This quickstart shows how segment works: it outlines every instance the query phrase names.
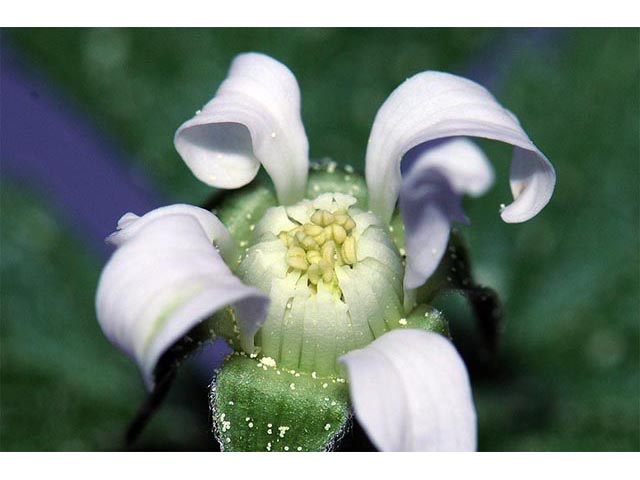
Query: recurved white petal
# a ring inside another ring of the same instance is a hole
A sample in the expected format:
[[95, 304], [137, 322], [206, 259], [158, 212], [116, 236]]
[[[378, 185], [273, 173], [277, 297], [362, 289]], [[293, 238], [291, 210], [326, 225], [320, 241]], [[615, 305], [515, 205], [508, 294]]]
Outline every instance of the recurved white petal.
[[385, 451], [471, 451], [476, 449], [476, 415], [469, 380], [464, 363], [449, 340], [437, 334], [420, 330], [401, 329], [388, 332], [362, 349], [352, 351], [340, 358], [347, 370], [351, 398], [356, 415], [369, 437], [378, 449]]
[[106, 242], [118, 247], [139, 233], [148, 223], [160, 218], [173, 215], [181, 215], [190, 216], [198, 221], [209, 241], [217, 246], [224, 260], [229, 263], [235, 260], [235, 244], [229, 232], [222, 222], [213, 214], [207, 210], [187, 204], [176, 204], [168, 206], [161, 207], [147, 213], [141, 217], [131, 212], [124, 214], [118, 221], [117, 230], [106, 238]]
[[472, 141], [464, 137], [456, 137], [439, 141], [428, 142], [412, 149], [405, 156], [402, 163], [403, 179], [412, 173], [416, 174], [423, 170], [436, 168], [446, 176], [455, 192], [475, 196], [479, 196], [485, 193], [493, 183], [494, 179], [493, 169], [488, 159], [482, 150]]
[[540, 150], [532, 143], [513, 114], [502, 107], [486, 89], [471, 81], [451, 74], [430, 71], [418, 74], [408, 79], [395, 90], [378, 111], [372, 129], [366, 154], [366, 177], [370, 198], [369, 207], [387, 221], [391, 218], [398, 197], [401, 184], [400, 162], [409, 150], [426, 142], [452, 137], [465, 136], [481, 137], [505, 142], [514, 146], [510, 178], [514, 202], [500, 213], [505, 222], [522, 222], [536, 215], [549, 201], [555, 185], [555, 172], [552, 165]]
[[406, 266], [404, 278], [405, 290], [420, 287], [436, 269], [447, 247], [452, 222], [469, 223], [461, 207], [461, 195], [454, 190], [447, 176], [437, 167], [414, 169], [404, 178], [400, 195], [400, 210], [405, 228], [406, 256]]
[[268, 56], [257, 53], [247, 53], [235, 57], [226, 79], [220, 86], [213, 99], [191, 119], [180, 126], [176, 133], [174, 141], [177, 150], [197, 178], [211, 186], [228, 189], [238, 188], [247, 184], [255, 177], [261, 163], [273, 180], [279, 200], [283, 205], [291, 204], [303, 198], [308, 174], [308, 143], [300, 112], [300, 93], [296, 78], [286, 66]]
[[245, 285], [233, 275], [211, 242], [211, 238], [198, 218], [190, 213], [179, 212], [140, 218], [122, 231], [136, 226], [135, 232], [119, 239], [119, 246], [103, 270], [99, 282], [96, 297], [97, 318], [106, 336], [137, 363], [149, 389], [153, 388], [154, 381], [153, 374], [155, 366], [161, 355], [192, 328], [215, 312], [229, 305], [235, 308], [244, 348], [252, 349], [254, 336], [265, 317], [268, 304], [268, 298], [257, 289]]

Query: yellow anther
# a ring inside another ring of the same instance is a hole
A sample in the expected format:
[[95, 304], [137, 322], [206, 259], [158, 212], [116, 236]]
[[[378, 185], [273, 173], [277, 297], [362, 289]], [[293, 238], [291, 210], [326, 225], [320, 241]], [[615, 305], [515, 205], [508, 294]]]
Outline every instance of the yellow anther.
[[322, 258], [328, 263], [333, 264], [333, 263], [335, 259], [335, 242], [331, 241], [326, 243], [322, 246], [321, 252]]
[[320, 209], [315, 212], [311, 217], [311, 222], [317, 225], [322, 226], [328, 226], [334, 222], [334, 215], [326, 210]]
[[325, 243], [327, 239], [327, 237], [323, 230], [321, 233], [313, 237], [313, 238], [319, 246]]
[[323, 227], [322, 227], [318, 225], [308, 223], [306, 224], [305, 224], [303, 228], [305, 233], [310, 236], [314, 237], [319, 235], [319, 234], [323, 233]]
[[346, 238], [347, 237], [347, 233], [345, 229], [341, 226], [337, 224], [333, 224], [331, 227], [332, 231], [332, 235], [337, 244], [342, 244]]
[[289, 234], [286, 232], [281, 232], [278, 236], [279, 239], [283, 242], [285, 246], [290, 246], [290, 242], [291, 240]]
[[351, 265], [355, 264], [357, 260], [356, 255], [356, 251], [355, 240], [352, 236], [348, 236], [345, 240], [342, 245], [341, 249], [341, 253], [344, 263]]
[[337, 213], [335, 214], [334, 215], [335, 219], [335, 223], [339, 224], [340, 225], [344, 225], [348, 218], [350, 218], [348, 214], [344, 213]]
[[297, 242], [301, 244], [305, 237], [306, 237], [305, 233], [301, 230], [296, 232], [295, 233], [295, 238]]
[[303, 248], [307, 250], [318, 250], [319, 246], [313, 238], [309, 236], [305, 236], [300, 243]]
[[334, 277], [334, 272], [333, 268], [327, 268], [323, 270], [322, 275], [322, 279], [324, 283], [328, 285], [333, 281]]
[[287, 264], [293, 269], [306, 272], [309, 284], [314, 290], [320, 280], [332, 290], [339, 293], [340, 291], [334, 268], [345, 264], [352, 265], [356, 264], [356, 250], [355, 239], [350, 235], [356, 225], [352, 217], [344, 209], [333, 213], [319, 208], [311, 215], [310, 222], [296, 227], [287, 232], [282, 232], [277, 236], [288, 248], [286, 258]]
[[308, 278], [311, 283], [315, 285], [317, 285], [322, 275], [321, 269], [319, 265], [317, 264], [312, 264], [309, 268], [307, 272]]
[[316, 264], [324, 257], [322, 257], [320, 252], [316, 250], [312, 250], [308, 252], [307, 251], [306, 257], [309, 264]]
[[355, 228], [356, 224], [354, 220], [350, 217], [349, 216], [343, 225], [343, 226], [347, 232], [349, 232], [353, 230]]
[[306, 254], [305, 250], [299, 247], [292, 247], [288, 250], [286, 260], [288, 265], [293, 268], [298, 270], [305, 271], [308, 267], [308, 263], [306, 259]]

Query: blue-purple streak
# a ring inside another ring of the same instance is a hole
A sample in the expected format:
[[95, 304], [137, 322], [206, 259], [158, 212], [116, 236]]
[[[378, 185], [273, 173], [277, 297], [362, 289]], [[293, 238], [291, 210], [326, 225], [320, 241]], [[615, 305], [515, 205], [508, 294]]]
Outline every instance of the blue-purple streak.
[[550, 48], [565, 43], [568, 30], [559, 28], [509, 28], [502, 31], [500, 36], [485, 50], [469, 61], [461, 73], [465, 76], [486, 87], [491, 92], [495, 93], [501, 90], [509, 72], [517, 61], [519, 56], [534, 51], [542, 61], [550, 52]]
[[7, 175], [41, 192], [59, 214], [96, 252], [106, 258], [113, 249], [104, 243], [104, 238], [114, 230], [119, 217], [128, 211], [144, 213], [163, 204], [161, 197], [152, 189], [144, 175], [126, 165], [131, 163], [123, 160], [123, 154], [111, 144], [76, 110], [44, 82], [28, 74], [15, 55], [4, 45], [2, 49], [0, 68], [0, 158], [3, 176]]

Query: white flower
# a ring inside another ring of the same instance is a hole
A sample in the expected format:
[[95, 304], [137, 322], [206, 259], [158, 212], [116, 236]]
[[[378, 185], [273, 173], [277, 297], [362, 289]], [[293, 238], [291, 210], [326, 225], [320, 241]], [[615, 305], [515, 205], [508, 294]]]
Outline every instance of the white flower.
[[[415, 328], [402, 328], [413, 306], [413, 291], [427, 280], [444, 256], [452, 221], [466, 222], [460, 203], [462, 194], [480, 195], [490, 187], [494, 176], [485, 155], [466, 136], [482, 137], [514, 144], [510, 183], [515, 201], [500, 213], [506, 222], [520, 222], [535, 216], [550, 199], [556, 178], [553, 167], [522, 130], [515, 116], [500, 106], [484, 88], [466, 79], [439, 72], [425, 72], [412, 77], [397, 88], [379, 110], [373, 125], [366, 155], [366, 185], [368, 189], [368, 211], [351, 195], [333, 192], [305, 200], [309, 168], [308, 143], [300, 115], [300, 93], [294, 76], [285, 66], [266, 55], [251, 53], [238, 56], [214, 98], [176, 131], [175, 146], [187, 165], [201, 181], [219, 188], [237, 188], [252, 182], [261, 164], [272, 179], [280, 206], [270, 208], [256, 225], [252, 243], [237, 262], [237, 247], [223, 224], [210, 212], [181, 204], [156, 210], [141, 217], [126, 213], [109, 241], [119, 247], [102, 273], [97, 295], [97, 316], [107, 336], [138, 363], [149, 387], [153, 386], [153, 370], [161, 354], [199, 322], [226, 305], [233, 305], [243, 349], [252, 353], [255, 333], [263, 355], [279, 363], [295, 362], [302, 371], [334, 374], [341, 363], [347, 371], [354, 411], [375, 445], [382, 450], [473, 450], [476, 446], [475, 410], [465, 366], [450, 341], [440, 335]], [[398, 202], [406, 232], [406, 269], [389, 234], [389, 223]]]

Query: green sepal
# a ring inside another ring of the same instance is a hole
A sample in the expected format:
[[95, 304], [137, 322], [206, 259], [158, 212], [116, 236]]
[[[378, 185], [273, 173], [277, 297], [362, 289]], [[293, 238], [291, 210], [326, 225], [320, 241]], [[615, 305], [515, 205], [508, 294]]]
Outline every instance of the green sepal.
[[350, 411], [348, 399], [348, 388], [345, 380], [340, 378], [314, 378], [315, 374], [285, 370], [270, 364], [267, 359], [251, 358], [243, 354], [235, 353], [229, 356], [217, 374], [211, 388], [210, 401], [215, 433], [223, 451], [322, 451], [332, 449], [346, 429], [350, 420]]
[[327, 159], [321, 162], [312, 162], [309, 178], [307, 185], [306, 198], [311, 199], [315, 198], [324, 193], [339, 193], [348, 194], [356, 198], [358, 207], [364, 210], [367, 210], [368, 200], [368, 196], [366, 184], [364, 179], [360, 174], [356, 173], [352, 167], [339, 165], [337, 162]]
[[395, 328], [411, 328], [420, 329], [440, 334], [446, 337], [450, 338], [450, 331], [448, 322], [440, 311], [429, 305], [422, 304], [415, 307], [405, 319], [401, 319], [398, 326]]
[[236, 269], [246, 248], [251, 242], [255, 225], [263, 216], [268, 208], [278, 205], [274, 191], [263, 182], [257, 181], [241, 189], [226, 194], [212, 211], [227, 228], [236, 245], [238, 253], [238, 262], [229, 266], [232, 270]]

